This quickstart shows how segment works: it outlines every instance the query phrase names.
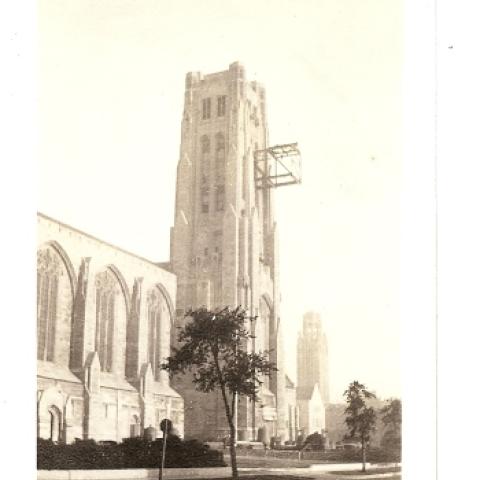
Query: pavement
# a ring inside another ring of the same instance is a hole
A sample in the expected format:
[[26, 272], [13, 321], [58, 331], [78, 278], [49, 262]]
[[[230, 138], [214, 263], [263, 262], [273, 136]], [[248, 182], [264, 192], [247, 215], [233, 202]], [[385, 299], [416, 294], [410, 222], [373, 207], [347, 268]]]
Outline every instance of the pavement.
[[[314, 464], [308, 467], [258, 468], [239, 468], [239, 473], [250, 476], [253, 475], [281, 475], [296, 476], [305, 478], [326, 479], [349, 479], [354, 480], [367, 478], [366, 476], [361, 474], [357, 475], [352, 474], [344, 475], [334, 472], [340, 472], [361, 470], [363, 464], [359, 463], [350, 463], [348, 464]], [[367, 464], [368, 478], [371, 479], [390, 478], [400, 473], [374, 473], [376, 466]], [[380, 467], [392, 467], [395, 465], [383, 465]]]
[[[370, 472], [369, 476], [352, 474], [344, 475], [330, 472], [360, 470], [361, 464], [315, 464], [308, 467], [283, 467], [279, 468], [263, 467], [239, 467], [239, 477], [247, 477], [265, 475], [286, 476], [313, 479], [338, 480], [342, 479], [357, 480], [367, 478], [371, 479], [400, 478], [401, 473], [383, 473], [373, 474], [374, 465], [366, 467]], [[158, 469], [140, 469], [126, 470], [116, 470], [48, 471], [38, 471], [37, 478], [39, 480], [158, 480]], [[169, 468], [164, 470], [163, 479], [168, 480], [231, 478], [231, 467], [215, 467], [213, 468]], [[377, 467], [383, 467], [394, 466], [382, 464]]]

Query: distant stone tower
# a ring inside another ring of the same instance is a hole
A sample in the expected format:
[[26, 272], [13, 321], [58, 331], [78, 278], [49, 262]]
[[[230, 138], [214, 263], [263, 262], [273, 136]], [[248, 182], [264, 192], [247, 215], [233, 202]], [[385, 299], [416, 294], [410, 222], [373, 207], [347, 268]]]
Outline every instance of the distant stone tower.
[[330, 401], [329, 386], [328, 359], [328, 348], [326, 336], [322, 328], [320, 315], [315, 312], [309, 312], [304, 315], [303, 320], [302, 332], [299, 334], [297, 346], [297, 391], [304, 389], [312, 389], [316, 383], [319, 389], [323, 404], [326, 406]]
[[[241, 305], [253, 316], [259, 317], [251, 322], [256, 336], [249, 348], [260, 350], [271, 350], [270, 359], [276, 362], [278, 370], [263, 386], [261, 402], [263, 406], [244, 400], [240, 400], [238, 416], [238, 436], [240, 440], [268, 439], [272, 436], [286, 437], [285, 378], [282, 353], [279, 312], [277, 244], [271, 188], [258, 188], [254, 172], [255, 152], [267, 148], [268, 136], [264, 87], [255, 82], [246, 80], [244, 68], [238, 63], [233, 63], [228, 70], [206, 75], [197, 72], [187, 73], [181, 139], [180, 157], [177, 170], [175, 221], [171, 236], [171, 268], [177, 276], [177, 326], [183, 323], [185, 310], [204, 306], [210, 309]], [[208, 440], [219, 439], [228, 434], [228, 428], [220, 395], [199, 393], [194, 390], [190, 379], [177, 378], [175, 384], [185, 400], [185, 437]]]

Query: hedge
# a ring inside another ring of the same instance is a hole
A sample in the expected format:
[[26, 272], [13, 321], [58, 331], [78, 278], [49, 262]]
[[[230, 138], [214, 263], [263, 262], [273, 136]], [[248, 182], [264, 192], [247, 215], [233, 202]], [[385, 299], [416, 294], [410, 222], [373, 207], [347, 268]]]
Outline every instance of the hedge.
[[[129, 438], [118, 444], [100, 444], [92, 440], [83, 440], [70, 444], [55, 444], [49, 440], [37, 439], [37, 469], [42, 470], [108, 469], [137, 468], [158, 468], [161, 461], [163, 443], [162, 439], [151, 441], [140, 438]], [[174, 435], [168, 437], [166, 448], [165, 466], [169, 468], [204, 467], [210, 467], [225, 466], [222, 452], [210, 449], [210, 447], [195, 440], [184, 441]]]

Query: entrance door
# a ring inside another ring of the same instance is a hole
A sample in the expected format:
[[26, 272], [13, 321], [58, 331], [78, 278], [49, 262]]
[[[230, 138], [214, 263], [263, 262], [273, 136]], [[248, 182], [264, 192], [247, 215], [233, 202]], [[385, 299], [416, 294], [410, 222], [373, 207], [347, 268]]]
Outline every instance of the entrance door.
[[135, 437], [140, 437], [141, 435], [140, 420], [138, 416], [137, 415], [133, 415], [130, 422], [130, 437], [134, 438]]
[[54, 406], [51, 406], [48, 411], [50, 416], [50, 439], [54, 442], [59, 442], [61, 439], [61, 414], [58, 408]]

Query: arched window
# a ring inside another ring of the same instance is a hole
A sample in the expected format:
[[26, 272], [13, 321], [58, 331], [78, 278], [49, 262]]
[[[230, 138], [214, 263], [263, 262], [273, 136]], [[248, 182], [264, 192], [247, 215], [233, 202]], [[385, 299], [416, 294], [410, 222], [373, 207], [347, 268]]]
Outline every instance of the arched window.
[[[259, 351], [268, 352], [270, 349], [270, 327], [271, 317], [272, 313], [270, 308], [264, 297], [261, 297], [260, 302], [259, 317], [256, 323], [255, 329], [256, 343], [256, 350]], [[270, 381], [269, 376], [265, 376], [264, 381], [265, 386], [269, 389]]]
[[162, 323], [167, 317], [168, 308], [164, 297], [158, 288], [153, 288], [148, 294], [147, 298], [148, 314], [148, 331], [149, 333], [148, 358], [152, 368], [154, 379], [159, 381], [160, 375], [161, 350], [162, 332]]
[[54, 361], [55, 347], [55, 336], [57, 316], [58, 288], [59, 278], [62, 273], [62, 267], [60, 258], [50, 247], [37, 252], [37, 356], [38, 360]]
[[114, 340], [113, 337], [114, 333], [115, 317], [115, 301], [119, 291], [119, 287], [118, 280], [110, 269], [97, 274], [95, 281], [96, 291], [96, 325], [95, 348], [98, 354], [101, 368], [102, 371], [112, 372]]

